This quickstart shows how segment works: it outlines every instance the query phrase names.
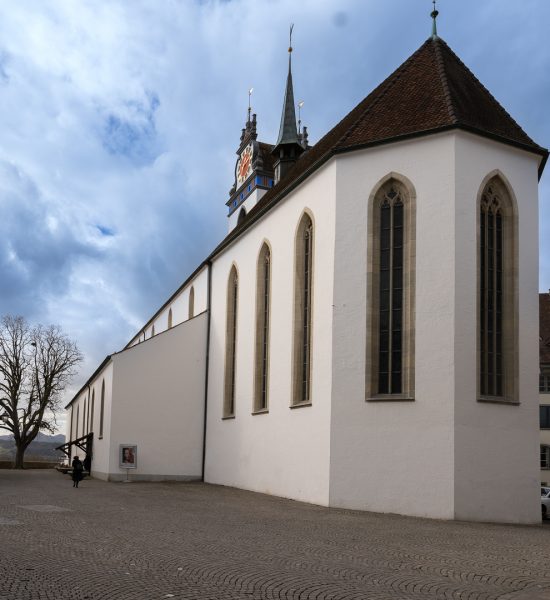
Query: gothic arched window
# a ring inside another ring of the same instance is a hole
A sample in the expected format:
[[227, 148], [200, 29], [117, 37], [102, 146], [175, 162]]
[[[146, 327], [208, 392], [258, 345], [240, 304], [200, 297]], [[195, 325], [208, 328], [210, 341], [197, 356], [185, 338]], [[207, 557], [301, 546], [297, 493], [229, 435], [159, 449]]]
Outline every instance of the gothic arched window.
[[371, 198], [369, 210], [369, 252], [367, 337], [367, 399], [412, 399], [414, 395], [414, 233], [415, 214], [414, 209], [414, 194], [398, 178], [390, 177]]
[[256, 321], [255, 344], [255, 378], [254, 401], [254, 411], [265, 411], [268, 406], [268, 387], [269, 353], [270, 314], [271, 294], [271, 253], [268, 244], [264, 243], [260, 251], [257, 264], [256, 291]]
[[226, 322], [225, 374], [224, 399], [223, 415], [225, 418], [234, 416], [235, 412], [236, 361], [237, 324], [238, 302], [238, 277], [236, 267], [233, 266], [229, 275], [227, 289]]
[[504, 401], [515, 401], [517, 384], [517, 359], [515, 304], [516, 304], [515, 233], [515, 221], [512, 201], [502, 180], [495, 175], [484, 188], [479, 202], [478, 291], [478, 391], [480, 399]]
[[188, 317], [189, 319], [193, 318], [194, 314], [194, 306], [195, 296], [194, 287], [192, 286], [189, 292], [188, 305]]
[[104, 416], [105, 387], [105, 383], [103, 378], [102, 383], [101, 389], [100, 406], [100, 417], [99, 436], [100, 440], [103, 436]]
[[91, 418], [90, 420], [91, 424], [90, 428], [93, 433], [94, 427], [94, 419], [95, 399], [95, 389], [92, 390], [91, 409]]
[[305, 213], [302, 218], [298, 227], [295, 244], [294, 304], [293, 383], [293, 393], [292, 404], [295, 405], [311, 403], [311, 363], [312, 313], [314, 236], [313, 223], [309, 214]]
[[168, 326], [167, 324], [168, 329], [172, 328], [173, 324], [173, 317], [172, 310], [170, 307], [168, 315]]

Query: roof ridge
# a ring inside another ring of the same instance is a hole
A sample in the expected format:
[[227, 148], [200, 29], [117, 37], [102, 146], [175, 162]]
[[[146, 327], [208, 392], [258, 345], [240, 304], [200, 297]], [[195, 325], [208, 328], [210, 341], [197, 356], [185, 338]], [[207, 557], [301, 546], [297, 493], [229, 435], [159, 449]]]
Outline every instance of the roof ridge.
[[444, 92], [444, 97], [446, 102], [450, 117], [454, 124], [459, 123], [456, 114], [448, 84], [447, 75], [444, 65], [440, 47], [438, 42], [440, 41], [445, 42], [438, 37], [437, 39], [433, 40], [435, 51], [436, 64], [438, 72]]
[[444, 40], [440, 38], [437, 39], [446, 47], [454, 59], [458, 62], [460, 66], [464, 68], [468, 74], [472, 77], [473, 81], [478, 88], [487, 95], [490, 101], [498, 111], [501, 111], [517, 128], [537, 147], [543, 149], [540, 145], [535, 142], [524, 130], [511, 115], [484, 85], [473, 72], [460, 58]]
[[[366, 107], [360, 114], [354, 122], [340, 138], [339, 137], [334, 146], [337, 147], [345, 141], [356, 128], [365, 115], [375, 107], [376, 107], [407, 70], [409, 68], [417, 54], [419, 54], [430, 41], [429, 38], [403, 63], [388, 77], [377, 86], [361, 103], [367, 103]], [[367, 102], [369, 98], [376, 94], [380, 90], [379, 95], [374, 98], [371, 103]]]

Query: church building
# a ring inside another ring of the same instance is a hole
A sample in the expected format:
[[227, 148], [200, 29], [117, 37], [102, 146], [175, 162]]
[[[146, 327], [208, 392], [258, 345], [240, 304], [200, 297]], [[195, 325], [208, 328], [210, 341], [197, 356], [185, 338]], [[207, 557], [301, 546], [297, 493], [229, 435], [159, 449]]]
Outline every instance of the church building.
[[257, 116], [250, 111], [238, 145], [234, 181], [228, 197], [228, 234], [124, 348], [106, 358], [68, 405], [67, 450], [73, 455], [87, 453], [92, 476], [107, 480], [202, 480], [326, 506], [438, 518], [519, 523], [540, 522], [538, 399], [538, 183], [549, 153], [529, 137], [435, 31], [436, 10], [432, 37], [315, 144], [309, 145], [307, 129], [297, 125], [290, 52], [279, 135], [274, 144], [258, 141]]

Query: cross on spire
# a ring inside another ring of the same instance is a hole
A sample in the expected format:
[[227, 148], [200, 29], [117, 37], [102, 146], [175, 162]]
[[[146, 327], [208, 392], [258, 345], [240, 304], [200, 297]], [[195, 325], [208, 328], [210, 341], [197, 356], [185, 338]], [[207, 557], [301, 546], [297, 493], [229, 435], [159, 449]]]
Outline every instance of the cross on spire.
[[439, 15], [439, 11], [436, 8], [436, 0], [432, 0], [434, 9], [432, 10], [430, 17], [431, 15], [433, 21], [432, 26], [432, 38], [436, 39], [438, 37], [437, 32], [437, 24], [436, 20], [438, 15]]

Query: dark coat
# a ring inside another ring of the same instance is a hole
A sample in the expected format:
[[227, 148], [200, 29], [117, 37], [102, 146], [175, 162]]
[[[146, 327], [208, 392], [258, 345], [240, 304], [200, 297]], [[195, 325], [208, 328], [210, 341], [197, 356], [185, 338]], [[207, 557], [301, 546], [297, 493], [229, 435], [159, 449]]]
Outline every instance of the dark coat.
[[75, 457], [72, 462], [72, 477], [73, 481], [79, 481], [83, 479], [83, 464], [79, 459]]

